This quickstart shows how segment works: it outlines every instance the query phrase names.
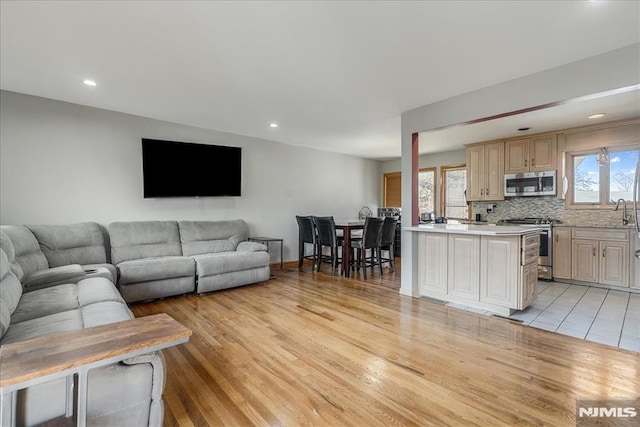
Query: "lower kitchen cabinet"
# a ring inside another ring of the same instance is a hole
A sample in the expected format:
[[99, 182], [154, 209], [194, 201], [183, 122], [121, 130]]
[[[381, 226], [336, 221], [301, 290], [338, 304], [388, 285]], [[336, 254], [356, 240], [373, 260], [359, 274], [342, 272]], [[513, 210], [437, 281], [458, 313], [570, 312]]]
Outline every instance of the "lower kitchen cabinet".
[[626, 287], [630, 287], [630, 264], [629, 234], [627, 229], [608, 229], [574, 228], [572, 234], [572, 279], [582, 281], [608, 285]]
[[447, 293], [447, 260], [448, 234], [430, 234], [424, 233], [419, 236], [418, 243], [418, 254], [429, 254], [421, 257], [418, 266], [418, 275], [419, 291], [421, 295], [428, 295], [435, 298], [444, 297]]
[[[418, 235], [418, 289], [419, 295], [450, 301], [491, 311], [508, 316], [513, 310], [525, 308], [536, 300], [537, 290], [539, 236], [534, 234], [501, 236], [489, 235], [431, 233], [425, 232]], [[535, 255], [530, 257], [529, 252]]]
[[[519, 252], [520, 241], [519, 237], [506, 238], [504, 237], [494, 238], [487, 236], [482, 236], [480, 250], [483, 255], [481, 258], [480, 273], [480, 301], [488, 303], [513, 307], [517, 307], [517, 287], [513, 287], [513, 282], [517, 284], [520, 266], [520, 250]], [[536, 276], [537, 274], [537, 262], [536, 264]]]
[[629, 243], [609, 242], [604, 241], [600, 243], [600, 249], [601, 255], [599, 281], [600, 283], [618, 286], [627, 286], [627, 280], [629, 269], [628, 261], [629, 257]]
[[572, 275], [572, 229], [569, 227], [555, 227], [553, 230], [553, 277], [560, 279], [571, 279]]
[[598, 260], [597, 256], [598, 248], [598, 241], [588, 240], [582, 240], [574, 239], [572, 242], [572, 278], [575, 280], [579, 280], [591, 282], [598, 282]]
[[479, 298], [480, 265], [479, 267], [480, 255], [480, 236], [474, 235], [450, 234], [448, 240], [448, 294], [477, 301]]

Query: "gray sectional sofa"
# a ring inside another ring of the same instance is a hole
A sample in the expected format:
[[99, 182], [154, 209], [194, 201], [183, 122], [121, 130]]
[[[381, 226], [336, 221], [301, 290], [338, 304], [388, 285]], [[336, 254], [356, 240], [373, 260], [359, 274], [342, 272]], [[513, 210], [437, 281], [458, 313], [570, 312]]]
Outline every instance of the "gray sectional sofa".
[[[149, 221], [112, 223], [108, 228], [111, 251], [105, 232], [97, 223], [48, 226], [0, 226], [0, 346], [41, 336], [108, 324], [134, 318], [126, 303], [194, 292], [203, 293], [267, 280], [270, 275], [269, 256], [264, 245], [246, 241], [249, 227], [244, 221]], [[88, 425], [109, 426], [118, 425], [161, 426], [163, 419], [162, 393], [165, 377], [164, 359], [160, 353], [154, 353], [90, 371], [88, 397]], [[58, 380], [19, 391], [15, 409], [5, 399], [0, 410], [0, 425], [7, 426], [12, 415], [19, 425], [34, 425], [65, 415], [65, 380]], [[111, 263], [106, 258], [110, 251]]]
[[192, 292], [203, 293], [267, 280], [270, 275], [269, 256], [264, 245], [246, 241], [248, 234], [248, 225], [242, 220], [226, 221], [160, 221], [116, 222], [109, 225], [109, 233], [111, 244], [111, 257], [118, 274], [118, 288], [127, 302], [134, 302]]

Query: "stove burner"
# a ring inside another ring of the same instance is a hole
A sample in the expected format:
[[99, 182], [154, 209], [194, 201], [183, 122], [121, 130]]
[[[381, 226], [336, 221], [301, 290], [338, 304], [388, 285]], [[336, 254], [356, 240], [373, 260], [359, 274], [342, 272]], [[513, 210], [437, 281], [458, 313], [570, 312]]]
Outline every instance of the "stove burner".
[[518, 218], [514, 219], [499, 220], [498, 223], [503, 224], [523, 224], [544, 225], [551, 225], [559, 223], [559, 221], [551, 218]]

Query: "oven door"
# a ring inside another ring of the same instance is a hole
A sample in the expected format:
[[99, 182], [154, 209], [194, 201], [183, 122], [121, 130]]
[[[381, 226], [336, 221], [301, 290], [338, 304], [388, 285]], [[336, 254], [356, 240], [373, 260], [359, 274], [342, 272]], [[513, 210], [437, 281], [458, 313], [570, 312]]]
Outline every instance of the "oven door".
[[540, 240], [540, 250], [538, 262], [538, 277], [542, 279], [552, 280], [553, 276], [552, 263], [552, 233], [551, 228], [546, 228], [541, 231]]

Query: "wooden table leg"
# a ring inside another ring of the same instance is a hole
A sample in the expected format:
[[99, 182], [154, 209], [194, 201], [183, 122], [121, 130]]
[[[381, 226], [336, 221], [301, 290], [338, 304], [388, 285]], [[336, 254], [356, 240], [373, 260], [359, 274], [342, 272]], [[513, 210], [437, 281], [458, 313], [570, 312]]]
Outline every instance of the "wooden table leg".
[[351, 247], [350, 240], [350, 227], [343, 227], [343, 243], [342, 260], [342, 264], [344, 275], [347, 279], [350, 275], [350, 264], [351, 250], [350, 245]]

